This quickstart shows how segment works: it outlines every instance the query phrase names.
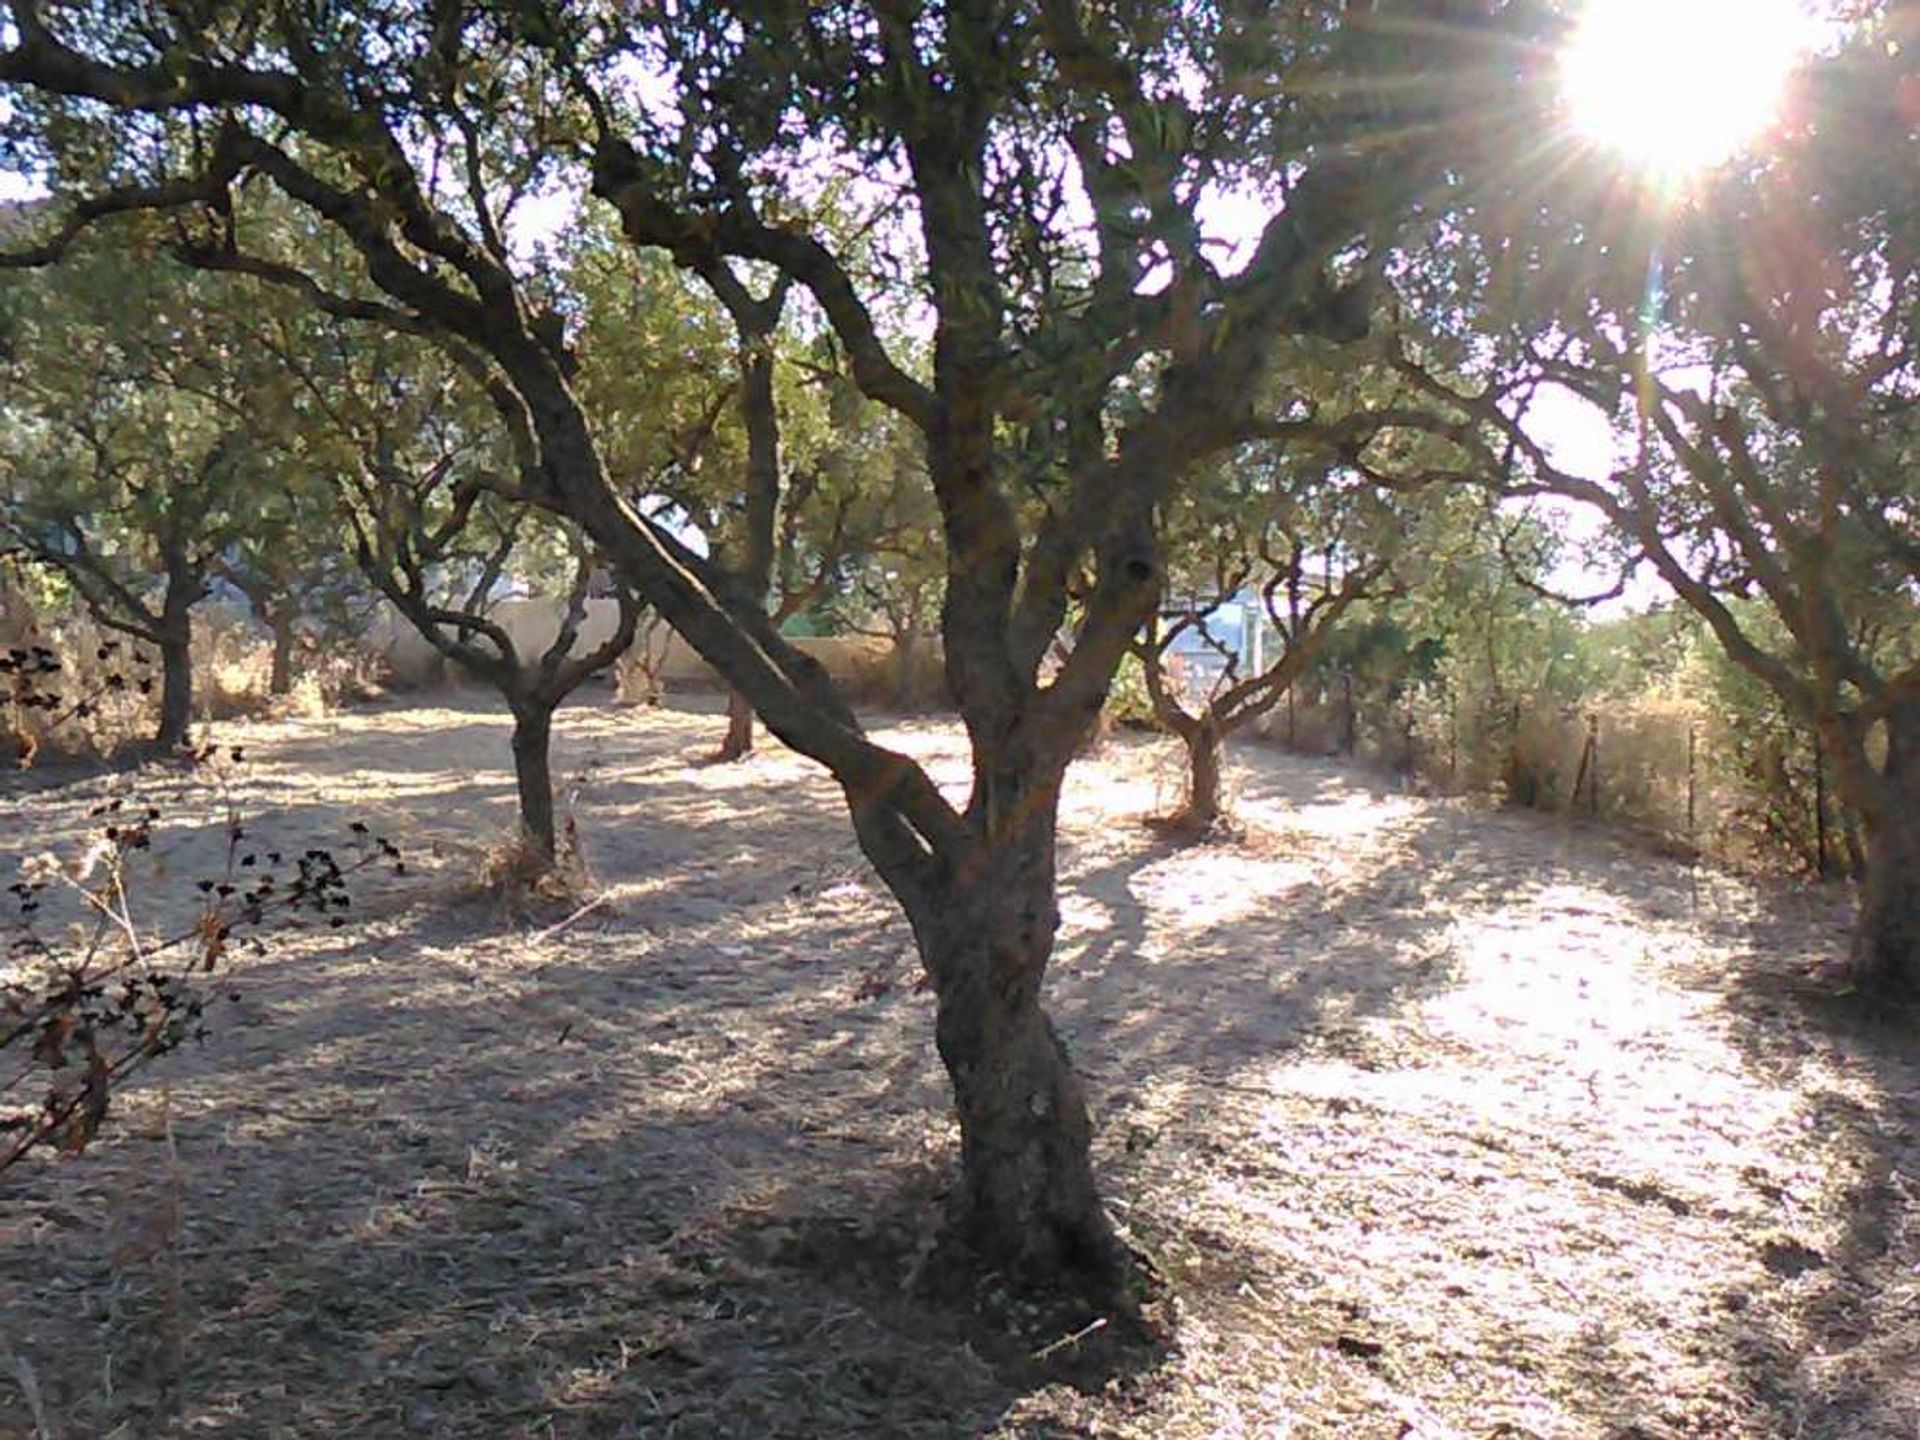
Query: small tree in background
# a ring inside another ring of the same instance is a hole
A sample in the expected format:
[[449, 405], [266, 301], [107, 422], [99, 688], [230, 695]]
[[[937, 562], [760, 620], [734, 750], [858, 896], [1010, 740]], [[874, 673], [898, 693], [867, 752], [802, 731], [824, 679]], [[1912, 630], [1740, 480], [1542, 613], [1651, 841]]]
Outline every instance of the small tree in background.
[[[1156, 719], [1186, 748], [1188, 793], [1177, 822], [1203, 835], [1224, 820], [1223, 766], [1225, 741], [1272, 711], [1322, 654], [1356, 602], [1384, 599], [1399, 589], [1390, 577], [1395, 561], [1409, 542], [1410, 506], [1354, 477], [1288, 465], [1284, 457], [1255, 449], [1220, 467], [1215, 484], [1193, 487], [1168, 509], [1169, 594], [1135, 646]], [[1170, 662], [1183, 651], [1187, 662], [1180, 674]]]
[[[369, 385], [342, 406], [337, 393], [315, 384], [311, 389], [335, 428], [324, 450], [343, 460], [338, 476], [358, 567], [395, 609], [440, 655], [503, 697], [514, 720], [511, 741], [522, 841], [534, 875], [551, 870], [562, 857], [551, 770], [552, 726], [556, 709], [587, 680], [610, 669], [632, 643], [644, 608], [627, 586], [607, 581], [607, 571], [576, 531], [501, 493], [489, 415], [465, 404], [465, 389], [442, 367], [421, 364], [409, 373], [384, 365], [377, 354], [353, 356], [351, 366], [370, 365]], [[509, 589], [536, 592], [557, 585], [561, 596], [557, 628], [534, 654], [494, 612]], [[610, 590], [617, 616], [608, 634], [590, 647], [582, 642], [594, 589]]]
[[257, 509], [244, 534], [215, 560], [214, 575], [244, 596], [252, 616], [266, 632], [269, 649], [268, 694], [281, 698], [293, 691], [298, 661], [319, 639], [347, 635], [363, 617], [369, 593], [339, 536], [336, 496], [320, 475], [289, 473], [284, 483], [257, 496]]
[[152, 648], [161, 659], [160, 706], [152, 740], [165, 750], [184, 743], [193, 712], [192, 617], [212, 578], [261, 521], [260, 497], [283, 484], [256, 438], [262, 417], [275, 411], [277, 379], [244, 344], [230, 291], [160, 258], [102, 249], [69, 267], [12, 281], [5, 296], [11, 348], [1, 400], [12, 441], [1, 460], [0, 531], [13, 551], [58, 574], [100, 625]]

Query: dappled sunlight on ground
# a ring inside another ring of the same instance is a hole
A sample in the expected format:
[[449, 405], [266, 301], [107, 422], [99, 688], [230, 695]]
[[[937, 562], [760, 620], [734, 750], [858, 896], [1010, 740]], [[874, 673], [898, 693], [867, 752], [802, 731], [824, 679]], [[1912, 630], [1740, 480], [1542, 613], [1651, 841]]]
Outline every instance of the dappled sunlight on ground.
[[[505, 720], [476, 699], [221, 731], [250, 756], [232, 781], [260, 843], [312, 844], [369, 814], [420, 857], [351, 930], [295, 937], [238, 971], [207, 1050], [178, 1056], [86, 1159], [9, 1175], [0, 1221], [0, 1346], [30, 1363], [60, 1434], [435, 1436], [1200, 1436], [1911, 1440], [1920, 1425], [1920, 1238], [1911, 1222], [1920, 1106], [1912, 1037], [1856, 1022], [1795, 987], [1795, 968], [1841, 943], [1830, 898], [1774, 894], [1645, 856], [1560, 821], [1414, 797], [1326, 763], [1235, 750], [1236, 834], [1191, 845], [1142, 823], [1179, 800], [1174, 747], [1118, 736], [1073, 771], [1064, 801], [1062, 930], [1050, 1006], [1086, 1077], [1114, 1212], [1181, 1294], [1181, 1349], [1157, 1372], [1084, 1393], [993, 1361], [985, 1334], [909, 1293], [956, 1143], [907, 927], [851, 844], [842, 801], [818, 768], [767, 742], [744, 764], [706, 764], [722, 728], [717, 698], [652, 712], [579, 704], [560, 714], [555, 765], [599, 893], [580, 911], [517, 918], [473, 893], [478, 861], [513, 822]], [[878, 730], [964, 799], [968, 750], [952, 725], [914, 718]], [[80, 833], [106, 779], [21, 798], [21, 842]], [[195, 874], [220, 851], [220, 818], [175, 777], [184, 805], [166, 840], [171, 874]], [[0, 1435], [12, 1435], [14, 1393], [0, 1373]]]
[[1150, 937], [1162, 945], [1178, 943], [1177, 937], [1186, 932], [1203, 931], [1252, 915], [1284, 902], [1289, 891], [1318, 882], [1322, 873], [1309, 863], [1262, 861], [1216, 850], [1198, 850], [1188, 854], [1174, 854], [1142, 868], [1131, 877], [1127, 886], [1134, 900], [1153, 915]]

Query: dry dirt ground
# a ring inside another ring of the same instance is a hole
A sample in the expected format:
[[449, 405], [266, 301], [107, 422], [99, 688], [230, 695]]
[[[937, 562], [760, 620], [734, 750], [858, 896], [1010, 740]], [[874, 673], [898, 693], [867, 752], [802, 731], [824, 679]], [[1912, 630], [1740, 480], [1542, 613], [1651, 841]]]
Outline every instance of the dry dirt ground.
[[[1126, 738], [1076, 768], [1066, 808], [1064, 934], [1049, 993], [1097, 1106], [1099, 1167], [1118, 1214], [1180, 1294], [1174, 1352], [1103, 1375], [1082, 1342], [1013, 1331], [1007, 1313], [915, 1286], [956, 1144], [904, 924], [857, 857], [833, 787], [777, 745], [732, 768], [697, 763], [718, 735], [711, 713], [579, 707], [562, 714], [559, 761], [604, 905], [574, 918], [513, 916], [465, 891], [510, 818], [505, 724], [476, 700], [223, 729], [249, 756], [230, 782], [260, 843], [322, 844], [358, 817], [405, 844], [413, 871], [363, 894], [352, 926], [282, 938], [269, 958], [241, 963], [205, 1048], [171, 1057], [82, 1159], [33, 1163], [0, 1178], [0, 1436], [899, 1437], [1902, 1437], [1920, 1436], [1920, 1067], [1915, 1020], [1867, 1022], [1796, 977], [1843, 945], [1841, 897], [1753, 890], [1554, 820], [1407, 796], [1330, 765], [1241, 748], [1235, 767], [1241, 838], [1186, 848], [1140, 823], [1178, 790], [1168, 751]], [[5, 846], [17, 855], [63, 842], [105, 792], [158, 791], [188, 821], [204, 782], [152, 771], [19, 791], [5, 801]], [[884, 733], [959, 785], [965, 752], [951, 725], [909, 721]], [[159, 896], [211, 864], [213, 826], [163, 836]]]

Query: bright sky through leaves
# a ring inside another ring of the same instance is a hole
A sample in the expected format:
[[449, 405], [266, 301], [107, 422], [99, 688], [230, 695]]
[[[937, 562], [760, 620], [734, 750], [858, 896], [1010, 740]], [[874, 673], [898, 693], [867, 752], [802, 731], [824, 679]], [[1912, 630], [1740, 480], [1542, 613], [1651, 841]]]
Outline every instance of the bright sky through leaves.
[[1766, 129], [1776, 116], [1788, 75], [1818, 40], [1818, 25], [1797, 0], [1591, 0], [1561, 61], [1562, 86], [1573, 126], [1588, 139], [1667, 178], [1676, 179], [1723, 162]]

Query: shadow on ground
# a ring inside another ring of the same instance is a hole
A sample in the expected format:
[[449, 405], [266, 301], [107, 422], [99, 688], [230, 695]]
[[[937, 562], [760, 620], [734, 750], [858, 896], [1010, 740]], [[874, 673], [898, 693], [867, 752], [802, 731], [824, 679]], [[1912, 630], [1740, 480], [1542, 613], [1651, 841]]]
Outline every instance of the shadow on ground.
[[[582, 776], [574, 811], [608, 905], [522, 920], [465, 897], [449, 862], [352, 932], [298, 937], [243, 974], [209, 1044], [128, 1106], [112, 1139], [84, 1160], [10, 1176], [0, 1234], [0, 1341], [30, 1367], [53, 1433], [426, 1436], [1213, 1435], [1725, 1436], [1898, 1434], [1896, 1280], [1914, 1245], [1901, 1229], [1913, 1068], [1889, 1035], [1850, 1038], [1724, 982], [1731, 947], [1768, 943], [1732, 891], [1703, 907], [1696, 876], [1557, 826], [1416, 800], [1323, 765], [1251, 757], [1241, 772], [1243, 840], [1183, 848], [1145, 829], [1158, 761], [1128, 745], [1079, 771], [1069, 803], [1063, 937], [1050, 995], [1100, 1112], [1099, 1158], [1119, 1215], [1186, 1297], [1182, 1351], [1155, 1369], [1096, 1373], [1030, 1358], [1055, 1339], [920, 1292], [956, 1143], [905, 923], [854, 853], [834, 791], [812, 768], [775, 748], [742, 765], [699, 769], [718, 716], [563, 711], [557, 771]], [[503, 722], [473, 708], [383, 713], [247, 736], [265, 818], [307, 833], [371, 804], [451, 846], [482, 846], [509, 812]], [[891, 735], [944, 775], [965, 758], [952, 731], [920, 721]], [[1841, 1385], [1829, 1356], [1886, 1346]]]

